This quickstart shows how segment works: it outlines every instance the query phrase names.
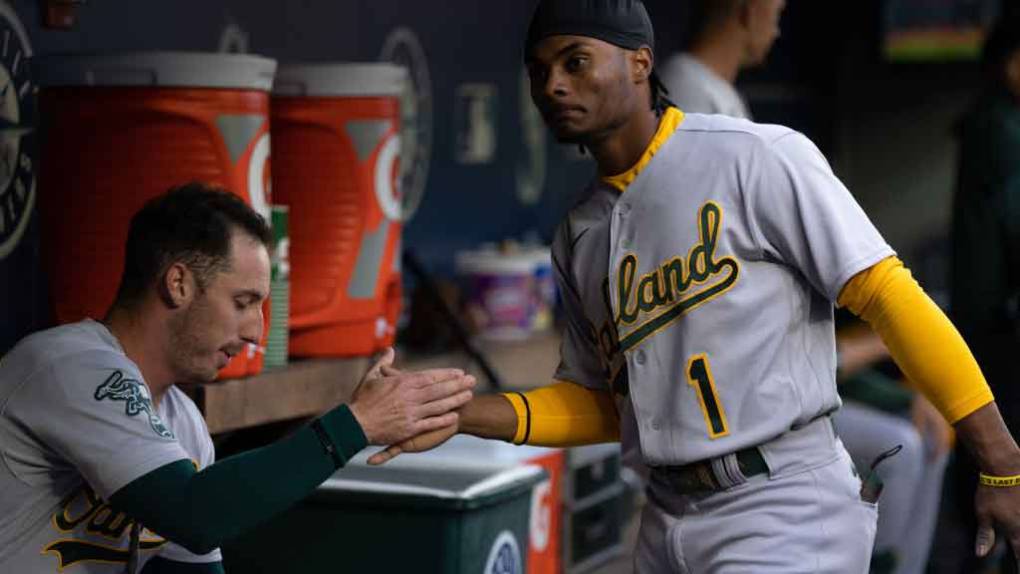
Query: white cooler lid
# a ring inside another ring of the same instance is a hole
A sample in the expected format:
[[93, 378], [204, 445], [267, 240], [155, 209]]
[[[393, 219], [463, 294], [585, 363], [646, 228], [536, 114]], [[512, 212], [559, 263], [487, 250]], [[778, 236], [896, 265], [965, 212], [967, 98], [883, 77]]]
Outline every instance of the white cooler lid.
[[468, 251], [458, 252], [455, 256], [455, 264], [457, 272], [462, 275], [533, 275], [538, 265], [534, 257], [524, 253], [506, 254], [495, 251], [486, 251]]
[[274, 81], [273, 94], [279, 96], [348, 97], [400, 97], [404, 92], [409, 80], [406, 68], [390, 63], [325, 63], [321, 64], [287, 64], [280, 67]]
[[183, 87], [260, 90], [267, 91], [271, 89], [276, 68], [276, 60], [253, 55], [193, 52], [126, 52], [102, 54], [56, 54], [35, 57], [33, 65], [37, 84], [43, 87], [71, 87], [84, 86], [107, 87]]

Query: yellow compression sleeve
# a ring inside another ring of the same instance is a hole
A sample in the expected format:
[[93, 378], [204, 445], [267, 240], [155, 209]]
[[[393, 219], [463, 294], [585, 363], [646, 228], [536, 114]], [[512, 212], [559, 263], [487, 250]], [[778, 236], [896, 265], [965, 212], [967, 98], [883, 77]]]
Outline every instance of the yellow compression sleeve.
[[512, 392], [503, 394], [512, 404], [518, 419], [516, 434], [512, 443], [556, 447], [574, 446], [619, 440], [619, 418], [612, 395], [607, 391], [596, 391], [571, 382], [558, 381], [551, 385], [523, 393]]
[[995, 399], [977, 363], [962, 337], [937, 305], [930, 299], [898, 258], [889, 257], [853, 277], [844, 287], [838, 299], [838, 305], [846, 308], [870, 324], [886, 344], [892, 357], [907, 377], [938, 409], [950, 423], [954, 423]]

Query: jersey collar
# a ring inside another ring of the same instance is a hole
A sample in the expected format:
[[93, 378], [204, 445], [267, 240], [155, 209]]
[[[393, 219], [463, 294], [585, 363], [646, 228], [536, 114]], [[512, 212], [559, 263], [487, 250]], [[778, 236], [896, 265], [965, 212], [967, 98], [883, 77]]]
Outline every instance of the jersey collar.
[[671, 106], [666, 109], [661, 118], [657, 131], [640, 158], [633, 166], [626, 171], [616, 175], [603, 177], [602, 181], [622, 193], [647, 165], [659, 149], [683, 121], [684, 115], [680, 109]]

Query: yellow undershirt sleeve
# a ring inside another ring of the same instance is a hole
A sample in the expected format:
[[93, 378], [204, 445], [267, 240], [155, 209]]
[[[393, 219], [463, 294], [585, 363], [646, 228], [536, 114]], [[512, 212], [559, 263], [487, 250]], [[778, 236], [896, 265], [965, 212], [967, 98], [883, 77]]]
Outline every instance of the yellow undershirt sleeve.
[[619, 441], [619, 418], [612, 395], [607, 391], [596, 391], [571, 382], [558, 381], [551, 385], [523, 393], [512, 392], [503, 394], [512, 404], [518, 418], [517, 431], [512, 443], [552, 447], [563, 447]]
[[889, 257], [853, 277], [843, 288], [837, 302], [867, 322], [883, 340], [897, 364], [906, 376], [936, 407], [950, 423], [955, 423], [995, 399], [977, 363], [962, 337], [937, 305], [930, 299], [898, 258]]

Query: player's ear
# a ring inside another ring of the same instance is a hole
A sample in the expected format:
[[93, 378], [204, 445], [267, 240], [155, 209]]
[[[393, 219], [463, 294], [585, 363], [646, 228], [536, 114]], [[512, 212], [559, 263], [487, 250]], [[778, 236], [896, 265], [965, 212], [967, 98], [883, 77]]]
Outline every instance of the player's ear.
[[646, 46], [642, 46], [636, 50], [632, 51], [630, 57], [632, 80], [637, 84], [648, 81], [653, 69], [654, 61], [654, 57], [650, 48]]
[[196, 286], [194, 274], [188, 266], [182, 262], [175, 262], [167, 267], [158, 285], [159, 294], [161, 299], [168, 306], [175, 309], [185, 305], [195, 296]]

